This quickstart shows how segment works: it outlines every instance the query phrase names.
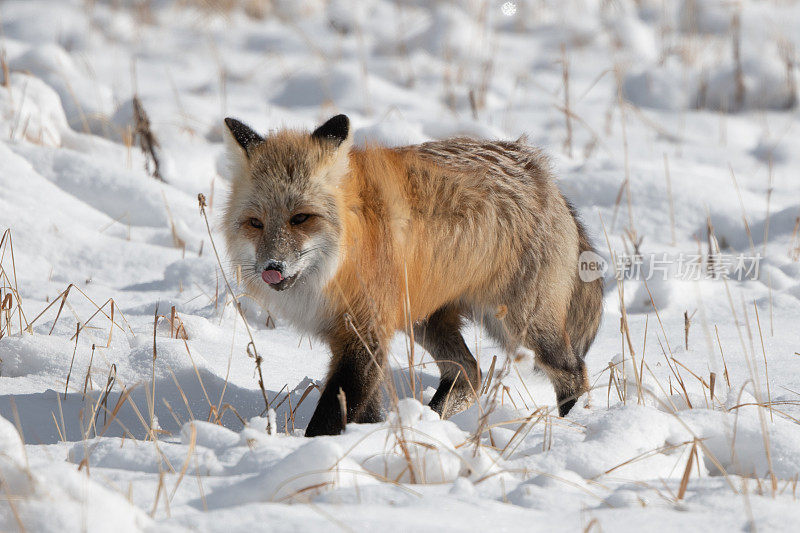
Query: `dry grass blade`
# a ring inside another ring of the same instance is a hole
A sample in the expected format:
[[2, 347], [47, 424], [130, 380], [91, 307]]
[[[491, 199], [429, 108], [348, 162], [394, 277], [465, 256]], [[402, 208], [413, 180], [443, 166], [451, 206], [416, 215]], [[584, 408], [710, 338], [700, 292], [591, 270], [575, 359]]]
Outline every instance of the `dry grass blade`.
[[597, 475], [596, 478], [599, 477], [604, 476], [627, 465], [640, 461], [658, 454], [670, 451], [689, 444], [694, 444], [694, 439], [674, 445], [668, 444], [645, 451], [606, 470], [601, 474]]
[[[93, 305], [96, 310], [86, 321], [79, 321], [81, 325], [79, 330], [84, 329], [88, 324], [97, 314], [101, 314], [109, 319], [112, 328], [115, 326], [124, 332], [124, 328], [113, 319], [116, 307], [113, 298], [110, 298], [104, 302], [102, 306], [99, 305], [76, 285], [70, 283], [64, 291], [63, 291], [51, 302], [32, 320], [27, 325], [25, 329], [29, 332], [33, 331], [33, 325], [52, 307], [60, 301], [61, 304], [50, 332], [51, 334], [64, 306], [68, 304], [67, 299], [71, 291], [74, 289], [89, 302]], [[135, 336], [133, 330], [122, 312], [117, 311], [122, 318], [131, 335]], [[103, 309], [109, 304], [111, 308], [111, 314], [106, 313]], [[108, 343], [107, 347], [110, 345], [111, 335], [109, 332]], [[71, 340], [75, 339], [77, 335], [77, 331], [70, 339]]]
[[75, 343], [68, 373], [66, 379], [65, 387], [64, 392], [64, 398], [66, 401], [70, 378], [74, 363], [76, 353], [78, 344], [78, 338], [80, 330], [80, 322], [76, 326]]
[[190, 427], [191, 433], [186, 458], [183, 464], [177, 480], [173, 489], [169, 497], [170, 502], [173, 499], [181, 483], [188, 468], [191, 459], [193, 455], [196, 443], [197, 431], [194, 423], [190, 423]]
[[160, 164], [157, 152], [159, 144], [155, 136], [152, 131], [149, 118], [138, 96], [134, 95], [132, 102], [134, 114], [135, 126], [134, 133], [138, 140], [141, 149], [147, 159], [146, 166], [148, 172], [154, 178], [160, 181], [164, 181], [160, 171]]
[[[536, 425], [540, 421], [547, 418], [547, 412], [546, 408], [537, 408], [531, 415], [523, 421], [504, 447], [500, 452], [501, 457], [510, 457]], [[514, 447], [509, 449], [512, 443], [514, 443]], [[531, 422], [533, 420], [534, 416], [537, 417], [535, 421]], [[524, 434], [521, 433], [527, 429]]]
[[150, 512], [150, 517], [152, 518], [154, 517], [158, 507], [158, 503], [160, 499], [161, 493], [165, 490], [164, 473], [163, 471], [159, 471], [159, 479], [154, 501], [153, 506]]
[[740, 12], [737, 10], [733, 15], [731, 25], [731, 31], [733, 58], [735, 66], [735, 84], [734, 107], [728, 111], [740, 111], [744, 106], [746, 89], [741, 58], [741, 23]]
[[9, 81], [10, 77], [6, 51], [5, 48], [0, 50], [0, 70], [2, 71], [3, 77], [2, 81], [0, 83], [3, 87], [8, 88], [9, 86]]
[[198, 196], [198, 202], [200, 211], [205, 223], [213, 251], [227, 288], [234, 301], [238, 313], [244, 323], [250, 342], [247, 346], [247, 354], [254, 358], [258, 375], [259, 377], [258, 382], [263, 399], [265, 404], [265, 408], [262, 414], [269, 409], [269, 402], [265, 388], [261, 366], [262, 359], [256, 348], [254, 338], [237, 296], [233, 290], [227, 278], [216, 246], [213, 238], [205, 208], [206, 208], [206, 198], [201, 192]]
[[191, 363], [199, 384], [203, 393], [210, 410], [211, 411], [215, 410], [214, 404], [211, 402], [210, 397], [205, 386], [198, 368], [195, 362], [188, 345], [188, 341], [184, 340], [184, 344]]
[[[135, 386], [129, 389], [124, 388], [113, 409], [111, 412], [111, 417], [105, 422], [103, 427], [97, 435], [99, 437], [103, 436], [110, 426], [116, 419], [121, 408], [129, 398], [130, 394], [135, 388]], [[118, 421], [121, 426], [127, 433], [131, 433], [122, 423]]]
[[5, 494], [5, 500], [9, 507], [16, 523], [21, 533], [25, 533], [27, 530], [24, 525], [17, 509], [15, 501], [14, 501], [16, 497], [12, 495], [8, 492], [8, 488], [9, 484], [4, 480], [2, 475], [0, 475], [0, 486]]
[[93, 383], [91, 378], [93, 358], [96, 349], [96, 345], [92, 344], [91, 351], [88, 368], [86, 372], [82, 394], [82, 398], [86, 396], [87, 390], [93, 390]]
[[692, 445], [684, 472], [680, 484], [677, 496], [677, 500], [682, 500], [685, 496], [691, 474], [692, 469], [696, 461], [699, 469], [699, 460], [697, 456], [697, 443], [695, 440]]
[[[635, 352], [631, 338], [624, 295], [624, 283], [620, 276], [617, 285], [619, 302], [621, 315], [620, 320], [620, 331], [624, 336], [629, 350], [634, 371], [634, 375], [637, 391], [637, 403], [643, 402], [643, 396], [641, 378], [636, 363], [635, 356]], [[602, 217], [600, 217], [601, 223], [605, 237], [610, 256], [612, 260], [612, 264], [616, 265], [615, 253], [612, 250], [610, 241]], [[655, 303], [653, 302], [652, 295], [650, 295], [651, 302], [655, 310]], [[627, 394], [626, 388], [622, 388], [623, 393]], [[633, 221], [631, 217], [631, 227]], [[646, 281], [644, 286], [647, 287]], [[656, 313], [658, 317], [657, 309]]]
[[51, 411], [52, 418], [58, 432], [60, 441], [63, 442], [61, 443], [66, 442], [66, 440], [58, 423], [55, 416], [55, 413]]
[[247, 423], [246, 421], [232, 405], [228, 403], [222, 404], [222, 406], [217, 415], [216, 423], [222, 424], [221, 420], [226, 411], [231, 411], [235, 415], [244, 427]]
[[310, 384], [305, 390], [298, 401], [298, 402], [294, 407], [292, 414], [294, 415], [297, 410], [307, 397], [313, 389], [320, 389], [316, 384]]
[[666, 412], [670, 413], [681, 426], [694, 437], [696, 443], [704, 453], [704, 457], [708, 458], [712, 463], [722, 474], [729, 488], [736, 493], [738, 492], [732, 480], [725, 467], [714, 454], [694, 432], [678, 414], [678, 410], [664, 389], [661, 383], [656, 377], [649, 365], [645, 363], [645, 367], [667, 401], [666, 403], [660, 400], [656, 395], [649, 391], [651, 395], [662, 407]]
[[631, 181], [631, 176], [629, 158], [629, 150], [627, 134], [626, 114], [627, 104], [623, 97], [622, 83], [623, 77], [622, 69], [618, 66], [615, 70], [615, 74], [617, 79], [617, 102], [620, 112], [620, 116], [624, 157], [624, 162], [625, 178], [623, 185], [625, 191], [629, 222], [628, 230], [633, 233], [636, 233], [633, 213], [631, 189], [630, 185]]
[[569, 61], [566, 50], [565, 44], [561, 44], [562, 81], [564, 94], [564, 109], [566, 133], [566, 137], [564, 143], [564, 148], [569, 158], [572, 158], [573, 130], [570, 109], [570, 89], [569, 82], [570, 78], [569, 69]]
[[685, 346], [685, 350], [688, 351], [689, 349], [688, 345], [689, 343], [689, 333], [691, 325], [691, 320], [696, 312], [695, 310], [690, 316], [687, 310], [684, 313], [684, 326]]
[[796, 219], [794, 228], [792, 233], [791, 242], [789, 250], [789, 255], [792, 261], [800, 261], [800, 236], [800, 217], [799, 215]]
[[712, 404], [715, 396], [715, 391], [716, 373], [712, 372], [711, 371], [710, 376], [709, 383], [710, 395], [712, 402]]
[[342, 432], [346, 428], [347, 422], [347, 409], [346, 396], [342, 388], [340, 388], [337, 394], [337, 398], [339, 405], [342, 418]]
[[767, 405], [769, 406], [770, 414], [770, 420], [774, 421], [772, 410], [771, 390], [770, 389], [769, 376], [767, 358], [764, 345], [763, 336], [760, 324], [760, 320], [757, 306], [755, 300], [753, 304], [757, 321], [757, 323], [765, 368], [765, 378], [767, 393]]
[[731, 388], [731, 384], [728, 371], [727, 365], [725, 359], [724, 354], [719, 336], [718, 328], [715, 324], [715, 331], [718, 344], [720, 350], [720, 354], [722, 359], [724, 371], [724, 376], [729, 389]]
[[[103, 407], [104, 419], [104, 426], [107, 421], [107, 412], [108, 398], [113, 389], [115, 382], [116, 384], [117, 371], [116, 364], [112, 364], [108, 374], [106, 386], [103, 394], [99, 402], [99, 407]], [[93, 422], [96, 427], [97, 418], [99, 415], [99, 410], [96, 409], [96, 413]]]
[[[3, 288], [10, 291], [17, 303], [17, 312], [19, 320], [19, 325], [20, 333], [23, 331], [30, 331], [31, 324], [28, 322], [22, 307], [22, 301], [19, 293], [14, 252], [13, 242], [10, 228], [5, 230], [0, 238], [0, 280], [4, 280]], [[7, 295], [3, 300], [3, 306], [6, 311], [6, 333], [10, 333], [10, 316], [13, 314], [10, 300]], [[8, 250], [11, 261], [11, 274], [13, 281], [9, 277], [3, 266], [3, 261], [7, 252]], [[25, 321], [25, 327], [23, 328], [22, 322]]]
[[161, 193], [164, 204], [167, 214], [171, 232], [174, 247], [182, 250], [185, 255], [186, 244], [185, 240], [180, 236], [176, 227], [166, 195], [162, 189]]
[[490, 366], [484, 385], [479, 393], [482, 395], [487, 393], [492, 383], [493, 375], [497, 360], [496, 354], [492, 359]]
[[751, 231], [747, 217], [745, 207], [732, 165], [729, 165], [731, 176], [735, 187], [739, 202], [743, 221], [748, 239], [751, 251], [754, 251], [754, 243]]

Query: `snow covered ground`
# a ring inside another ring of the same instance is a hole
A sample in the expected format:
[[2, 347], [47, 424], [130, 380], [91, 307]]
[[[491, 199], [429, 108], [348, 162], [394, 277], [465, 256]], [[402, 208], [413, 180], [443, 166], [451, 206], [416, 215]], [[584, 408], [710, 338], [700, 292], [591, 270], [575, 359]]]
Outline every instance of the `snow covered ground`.
[[[11, 0], [0, 3], [0, 268], [0, 531], [290, 530], [481, 531], [796, 530], [800, 516], [797, 489], [800, 466], [800, 178], [800, 119], [797, 115], [800, 2], [780, 0], [454, 1], [390, 0]], [[329, 360], [325, 347], [298, 334], [242, 295], [263, 375], [266, 407], [246, 329], [228, 294], [196, 196], [201, 192], [226, 276], [236, 282], [216, 228], [228, 186], [222, 154], [222, 118], [235, 115], [264, 131], [282, 126], [311, 127], [338, 111], [350, 115], [358, 143], [406, 144], [459, 134], [528, 140], [551, 153], [562, 190], [576, 204], [606, 264], [620, 266], [628, 279], [620, 282], [607, 270], [604, 322], [587, 359], [594, 390], [564, 420], [551, 413], [555, 395], [528, 353], [509, 359], [475, 326], [464, 332], [489, 382], [479, 404], [445, 422], [417, 400], [429, 400], [439, 377], [429, 355], [400, 334], [391, 354], [399, 402], [388, 402], [386, 423], [350, 426], [341, 437], [302, 438]], [[136, 132], [134, 93], [149, 116], [164, 183], [151, 177]]]

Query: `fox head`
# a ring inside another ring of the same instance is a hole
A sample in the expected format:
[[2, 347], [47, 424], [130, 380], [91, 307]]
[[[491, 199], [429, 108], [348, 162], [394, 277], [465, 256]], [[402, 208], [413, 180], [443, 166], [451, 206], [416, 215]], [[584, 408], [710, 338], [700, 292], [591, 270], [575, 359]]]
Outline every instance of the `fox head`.
[[240, 267], [246, 284], [261, 291], [268, 288], [278, 291], [288, 290], [296, 284], [321, 287], [333, 276], [337, 268], [342, 227], [337, 199], [337, 186], [348, 170], [349, 152], [353, 140], [346, 115], [336, 115], [311, 133], [285, 129], [262, 137], [246, 125], [233, 118], [224, 119], [227, 127], [226, 144], [232, 172], [232, 186], [224, 217], [224, 227], [229, 253], [235, 265]]

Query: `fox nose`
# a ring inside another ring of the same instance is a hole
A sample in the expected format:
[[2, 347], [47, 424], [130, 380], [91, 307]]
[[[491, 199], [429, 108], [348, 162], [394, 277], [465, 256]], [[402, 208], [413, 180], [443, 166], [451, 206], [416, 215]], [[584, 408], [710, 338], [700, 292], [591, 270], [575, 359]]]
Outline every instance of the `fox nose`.
[[268, 271], [273, 270], [283, 274], [285, 266], [285, 262], [281, 261], [270, 260], [265, 267], [264, 270]]

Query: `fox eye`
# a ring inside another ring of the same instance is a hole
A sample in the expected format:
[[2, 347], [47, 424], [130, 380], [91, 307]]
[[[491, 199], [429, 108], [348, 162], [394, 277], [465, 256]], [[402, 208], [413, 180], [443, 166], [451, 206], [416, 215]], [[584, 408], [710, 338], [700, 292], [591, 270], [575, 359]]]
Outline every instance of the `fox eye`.
[[302, 213], [298, 214], [296, 214], [291, 217], [289, 221], [291, 225], [299, 225], [303, 223], [309, 219], [311, 215]]
[[250, 218], [247, 222], [251, 227], [259, 229], [263, 229], [263, 224], [259, 219], [255, 218]]

